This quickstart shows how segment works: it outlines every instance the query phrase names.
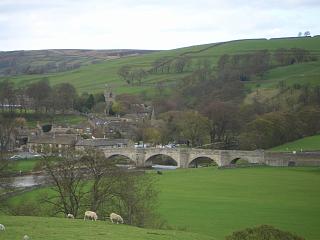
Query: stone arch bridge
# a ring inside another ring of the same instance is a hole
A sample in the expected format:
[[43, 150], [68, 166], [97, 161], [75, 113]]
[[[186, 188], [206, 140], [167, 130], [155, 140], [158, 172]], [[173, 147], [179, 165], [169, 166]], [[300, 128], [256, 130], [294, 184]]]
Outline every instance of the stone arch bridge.
[[173, 159], [176, 163], [178, 167], [183, 168], [188, 168], [196, 159], [204, 157], [208, 158], [214, 161], [219, 166], [225, 166], [230, 164], [234, 162], [235, 160], [240, 159], [246, 160], [250, 163], [264, 163], [264, 151], [248, 151], [226, 150], [195, 149], [179, 148], [111, 148], [103, 150], [107, 159], [114, 156], [124, 156], [128, 158], [133, 161], [136, 165], [141, 167], [151, 165], [151, 160], [154, 156], [163, 155], [167, 156]]
[[320, 152], [286, 152], [282, 153], [265, 151], [261, 150], [251, 151], [229, 150], [218, 150], [187, 148], [109, 148], [103, 150], [107, 159], [113, 156], [124, 156], [130, 159], [138, 166], [142, 167], [151, 165], [151, 160], [153, 156], [164, 155], [173, 159], [179, 168], [188, 168], [192, 162], [199, 158], [205, 157], [213, 160], [219, 166], [227, 166], [233, 163], [238, 159], [242, 159], [254, 164], [264, 164], [272, 166], [320, 166]]

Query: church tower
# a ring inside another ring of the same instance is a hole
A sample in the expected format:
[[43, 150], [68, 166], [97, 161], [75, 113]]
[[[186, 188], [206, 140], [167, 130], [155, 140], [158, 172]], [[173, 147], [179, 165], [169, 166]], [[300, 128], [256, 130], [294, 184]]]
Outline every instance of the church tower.
[[109, 117], [110, 115], [113, 103], [115, 102], [115, 95], [112, 91], [112, 88], [107, 84], [106, 83], [105, 88], [104, 95], [106, 107], [105, 110], [105, 112]]

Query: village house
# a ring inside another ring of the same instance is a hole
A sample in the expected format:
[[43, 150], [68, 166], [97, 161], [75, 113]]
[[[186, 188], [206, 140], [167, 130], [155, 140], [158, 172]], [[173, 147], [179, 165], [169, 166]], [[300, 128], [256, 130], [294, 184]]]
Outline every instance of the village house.
[[63, 134], [47, 133], [43, 133], [43, 134], [36, 136], [30, 136], [28, 140], [27, 147], [27, 148], [30, 152], [45, 153], [49, 154], [52, 153], [60, 153], [69, 149], [73, 149], [75, 145], [78, 140], [79, 136], [76, 134]]
[[97, 138], [95, 139], [80, 139], [75, 145], [75, 149], [79, 151], [82, 151], [89, 148], [101, 149], [110, 148], [117, 148], [132, 147], [135, 145], [134, 144], [131, 140], [127, 139], [111, 139], [101, 138]]

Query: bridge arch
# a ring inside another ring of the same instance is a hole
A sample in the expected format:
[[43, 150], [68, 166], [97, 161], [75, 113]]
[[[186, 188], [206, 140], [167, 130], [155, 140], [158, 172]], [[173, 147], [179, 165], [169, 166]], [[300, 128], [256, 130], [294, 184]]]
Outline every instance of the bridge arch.
[[251, 162], [250, 160], [242, 157], [234, 157], [236, 158], [231, 159], [229, 163], [229, 165], [241, 165], [250, 164]]
[[210, 156], [200, 155], [201, 156], [197, 156], [191, 159], [190, 160], [188, 164], [188, 167], [198, 167], [198, 165], [218, 165], [218, 163], [216, 159], [214, 157]]
[[154, 153], [156, 154], [149, 155], [145, 160], [145, 164], [146, 166], [150, 166], [154, 163], [161, 165], [169, 165], [178, 166], [180, 165], [178, 160], [173, 156], [170, 156], [170, 154], [160, 153]]
[[109, 154], [105, 155], [105, 158], [108, 160], [113, 159], [118, 157], [121, 158], [121, 157], [127, 160], [127, 162], [128, 162], [132, 163], [137, 164], [135, 160], [131, 158], [133, 157], [128, 154], [122, 153], [111, 153], [113, 154]]

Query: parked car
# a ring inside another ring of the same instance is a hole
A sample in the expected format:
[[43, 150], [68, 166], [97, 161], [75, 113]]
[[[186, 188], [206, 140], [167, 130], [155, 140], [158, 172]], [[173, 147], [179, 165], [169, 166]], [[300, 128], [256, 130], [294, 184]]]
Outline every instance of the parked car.
[[20, 155], [14, 155], [9, 158], [11, 160], [15, 160], [22, 159], [24, 158]]
[[22, 152], [22, 153], [15, 155], [12, 156], [8, 159], [13, 160], [26, 159], [37, 158], [44, 157], [40, 154], [36, 153], [24, 152]]

